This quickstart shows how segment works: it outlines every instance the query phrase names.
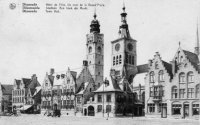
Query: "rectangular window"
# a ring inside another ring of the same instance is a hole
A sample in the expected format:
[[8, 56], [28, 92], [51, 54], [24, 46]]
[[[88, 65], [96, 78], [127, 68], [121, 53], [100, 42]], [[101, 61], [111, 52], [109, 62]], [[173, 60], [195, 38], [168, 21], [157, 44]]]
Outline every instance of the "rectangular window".
[[200, 114], [199, 111], [200, 109], [199, 104], [194, 104], [192, 105], [193, 115], [199, 115]]
[[111, 112], [111, 105], [106, 105], [106, 113], [109, 112]]
[[193, 98], [194, 96], [194, 88], [188, 88], [188, 98]]
[[153, 87], [150, 87], [150, 97], [153, 97], [154, 96], [153, 91]]
[[180, 115], [181, 113], [181, 104], [173, 104], [172, 107], [172, 114], [175, 115]]
[[81, 97], [77, 97], [77, 103], [80, 104], [81, 102]]
[[172, 98], [174, 99], [178, 97], [177, 88], [173, 88], [172, 91]]
[[24, 97], [22, 97], [22, 101], [24, 104]]
[[154, 87], [154, 96], [158, 97], [159, 95], [158, 91], [158, 87]]
[[67, 100], [67, 105], [70, 105], [70, 100]]
[[111, 94], [107, 95], [106, 101], [109, 102], [111, 102], [111, 95], [109, 95]]
[[154, 113], [155, 111], [155, 104], [151, 103], [149, 103], [148, 105], [147, 103], [148, 109], [149, 114], [150, 113]]
[[185, 89], [180, 89], [180, 98], [185, 98]]
[[102, 95], [98, 95], [98, 102], [102, 102]]
[[97, 108], [97, 112], [102, 112], [102, 105], [98, 105]]
[[63, 100], [63, 104], [65, 107], [66, 104], [66, 100]]
[[74, 100], [71, 100], [71, 105], [74, 105]]

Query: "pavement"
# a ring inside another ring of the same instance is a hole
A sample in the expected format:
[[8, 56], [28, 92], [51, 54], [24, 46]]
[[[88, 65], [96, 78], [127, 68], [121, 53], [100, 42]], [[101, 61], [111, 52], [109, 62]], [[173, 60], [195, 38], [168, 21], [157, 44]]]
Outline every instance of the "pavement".
[[171, 119], [151, 118], [140, 117], [118, 118], [108, 118], [108, 120], [105, 116], [104, 118], [100, 117], [95, 117], [89, 116], [91, 117], [79, 116], [69, 116], [53, 117], [49, 117], [38, 114], [37, 115], [31, 114], [23, 114], [19, 116], [1, 116], [0, 119], [0, 125], [200, 125], [200, 121], [199, 120], [183, 119]]

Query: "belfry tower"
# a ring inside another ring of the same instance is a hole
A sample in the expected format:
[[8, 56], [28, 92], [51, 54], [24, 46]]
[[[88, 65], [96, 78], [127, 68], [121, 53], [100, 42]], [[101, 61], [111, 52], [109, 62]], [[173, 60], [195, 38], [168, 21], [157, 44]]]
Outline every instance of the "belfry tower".
[[131, 83], [133, 78], [137, 72], [137, 58], [136, 47], [136, 43], [137, 41], [131, 38], [126, 18], [127, 14], [125, 11], [125, 7], [124, 5], [122, 9], [123, 11], [121, 14], [121, 24], [119, 27], [119, 38], [113, 41], [111, 41], [112, 47], [112, 53], [111, 58], [112, 62], [111, 67], [111, 71], [110, 73], [112, 77], [117, 77], [118, 79], [125, 78]]
[[100, 26], [99, 22], [96, 18], [97, 16], [95, 11], [94, 16], [94, 18], [91, 22], [90, 27], [90, 33], [86, 35], [87, 40], [86, 45], [87, 50], [86, 54], [87, 53], [86, 57], [88, 62], [88, 67], [91, 74], [95, 83], [95, 89], [99, 87], [103, 82], [103, 78], [104, 74], [103, 75], [104, 67], [104, 35], [100, 33]]

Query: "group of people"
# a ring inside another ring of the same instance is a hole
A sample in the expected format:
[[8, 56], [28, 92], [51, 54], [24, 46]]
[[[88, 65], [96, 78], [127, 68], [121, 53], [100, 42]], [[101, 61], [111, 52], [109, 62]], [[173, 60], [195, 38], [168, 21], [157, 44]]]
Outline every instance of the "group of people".
[[61, 114], [60, 110], [56, 109], [57, 110], [45, 110], [47, 111], [43, 114], [45, 115], [54, 117], [58, 116], [59, 118], [61, 115]]

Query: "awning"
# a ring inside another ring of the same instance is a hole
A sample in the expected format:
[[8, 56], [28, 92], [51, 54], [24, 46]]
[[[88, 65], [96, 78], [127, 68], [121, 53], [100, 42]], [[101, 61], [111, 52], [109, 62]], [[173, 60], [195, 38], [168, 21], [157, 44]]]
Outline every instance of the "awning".
[[34, 105], [26, 105], [22, 106], [19, 110], [26, 110], [32, 107]]

